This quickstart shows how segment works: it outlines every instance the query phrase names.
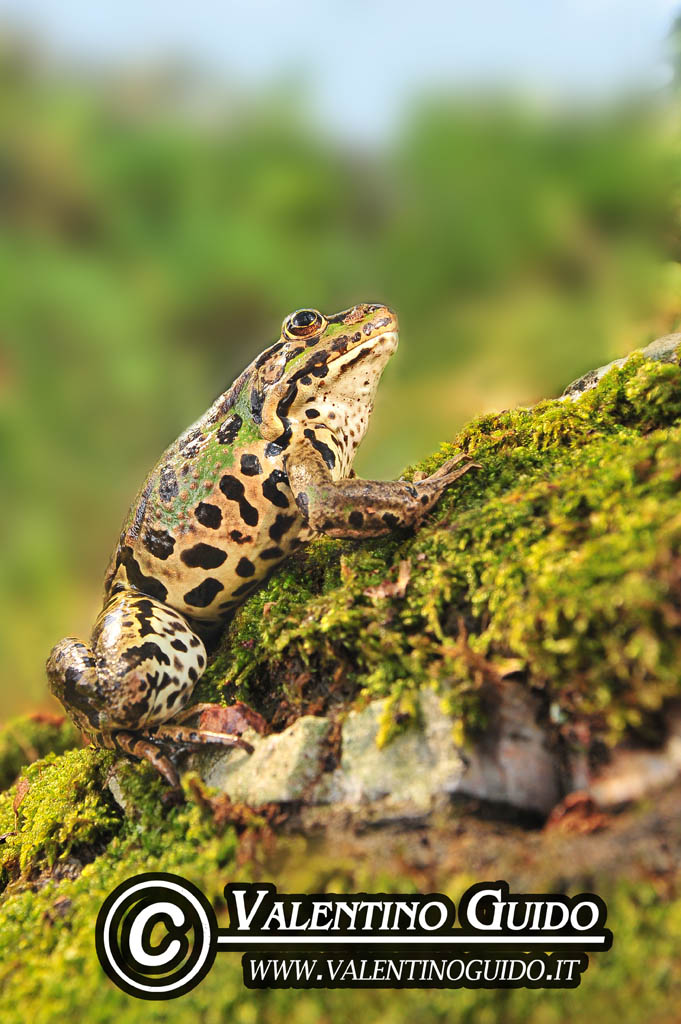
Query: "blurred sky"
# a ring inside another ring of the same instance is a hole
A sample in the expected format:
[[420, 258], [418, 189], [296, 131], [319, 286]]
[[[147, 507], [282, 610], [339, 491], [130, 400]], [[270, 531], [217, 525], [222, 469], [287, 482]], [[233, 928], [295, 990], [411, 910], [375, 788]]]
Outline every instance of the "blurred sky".
[[120, 0], [104, 3], [87, 0], [0, 0], [0, 17], [6, 25], [24, 28], [49, 45], [54, 55], [96, 66], [181, 56], [244, 86], [256, 87], [290, 76], [312, 87], [312, 113], [334, 133], [366, 140], [389, 133], [409, 97], [431, 88], [456, 86], [477, 89], [482, 85], [512, 86], [541, 100], [597, 98], [664, 81], [663, 40], [680, 5], [678, 0], [492, 0], [483, 3], [466, 0], [345, 0], [338, 2], [299, 0], [191, 0]]

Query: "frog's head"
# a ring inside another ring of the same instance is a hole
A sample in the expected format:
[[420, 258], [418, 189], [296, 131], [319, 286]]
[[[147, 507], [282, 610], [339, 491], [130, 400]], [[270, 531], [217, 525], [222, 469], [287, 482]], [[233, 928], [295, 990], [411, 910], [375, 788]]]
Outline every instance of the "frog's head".
[[298, 426], [318, 418], [341, 431], [346, 423], [354, 423], [355, 448], [365, 431], [377, 386], [386, 363], [398, 346], [398, 330], [396, 314], [386, 305], [364, 303], [332, 316], [325, 316], [316, 310], [301, 308], [284, 319], [280, 340], [260, 356], [254, 367], [255, 373], [251, 380], [251, 410], [265, 437], [284, 446]]

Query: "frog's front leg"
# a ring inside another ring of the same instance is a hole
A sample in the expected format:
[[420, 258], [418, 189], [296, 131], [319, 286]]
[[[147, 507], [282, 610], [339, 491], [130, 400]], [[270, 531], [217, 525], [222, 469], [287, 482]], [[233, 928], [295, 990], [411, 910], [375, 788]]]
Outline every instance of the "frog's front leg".
[[337, 538], [357, 538], [384, 535], [396, 528], [415, 524], [430, 510], [448, 486], [471, 469], [480, 467], [463, 453], [447, 461], [432, 476], [412, 482], [402, 481], [381, 482], [351, 477], [335, 480], [323, 454], [305, 440], [291, 446], [285, 460], [287, 475], [298, 507], [312, 530]]
[[162, 750], [167, 745], [180, 748], [207, 743], [247, 746], [241, 739], [223, 732], [173, 725], [173, 718], [183, 721], [191, 709], [182, 714], [206, 665], [206, 652], [203, 642], [178, 612], [139, 592], [123, 588], [112, 596], [95, 623], [90, 647], [73, 638], [67, 638], [55, 646], [47, 662], [49, 687], [82, 731], [97, 745], [117, 749], [150, 761], [173, 787], [178, 783], [177, 771]]

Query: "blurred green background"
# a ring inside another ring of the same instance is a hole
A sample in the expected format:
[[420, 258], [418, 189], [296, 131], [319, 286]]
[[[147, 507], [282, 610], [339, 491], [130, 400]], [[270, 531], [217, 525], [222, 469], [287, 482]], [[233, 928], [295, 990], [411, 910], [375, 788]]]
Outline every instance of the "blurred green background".
[[441, 90], [410, 96], [393, 131], [356, 139], [324, 131], [308, 117], [305, 88], [216, 89], [209, 104], [194, 102], [195, 81], [181, 64], [96, 73], [63, 66], [8, 32], [0, 50], [0, 418], [3, 553], [0, 565], [0, 720], [23, 710], [49, 706], [42, 666], [52, 644], [65, 634], [86, 636], [99, 604], [104, 567], [130, 499], [163, 448], [198, 416], [249, 360], [275, 339], [284, 315], [302, 305], [332, 312], [358, 301], [384, 301], [397, 308], [401, 324], [401, 348], [386, 372], [371, 428], [356, 464], [361, 475], [392, 477], [408, 462], [424, 456], [475, 414], [557, 394], [575, 376], [679, 326], [681, 311], [681, 248], [678, 207], [681, 165], [677, 94], [674, 87], [605, 106], [547, 112], [541, 105]]

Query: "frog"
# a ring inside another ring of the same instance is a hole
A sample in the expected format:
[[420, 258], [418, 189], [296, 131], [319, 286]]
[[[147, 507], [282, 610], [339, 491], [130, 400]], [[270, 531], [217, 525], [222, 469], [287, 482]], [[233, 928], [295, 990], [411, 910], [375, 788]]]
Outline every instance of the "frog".
[[235, 611], [287, 557], [314, 535], [358, 539], [377, 537], [419, 524], [450, 485], [477, 465], [462, 451], [429, 475], [389, 482], [357, 478], [352, 463], [368, 426], [379, 381], [398, 344], [398, 317], [388, 305], [362, 302], [332, 316], [301, 307], [284, 319], [280, 334], [164, 453], [146, 478], [126, 516], [105, 575], [103, 603], [88, 643], [68, 636], [54, 646], [47, 661], [48, 686], [89, 743], [150, 762], [173, 789], [178, 787], [177, 753], [209, 744], [252, 748], [242, 736], [245, 713], [227, 729], [219, 705], [191, 703], [192, 694], [207, 665], [211, 638], [229, 622]]

